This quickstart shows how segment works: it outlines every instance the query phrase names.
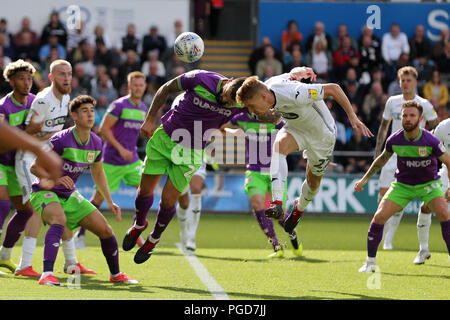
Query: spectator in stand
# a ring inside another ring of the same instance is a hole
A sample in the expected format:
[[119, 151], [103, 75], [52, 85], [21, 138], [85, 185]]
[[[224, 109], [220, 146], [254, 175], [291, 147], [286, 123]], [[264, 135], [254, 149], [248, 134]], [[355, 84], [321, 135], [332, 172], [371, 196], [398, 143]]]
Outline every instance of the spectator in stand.
[[449, 29], [447, 28], [445, 28], [441, 30], [441, 38], [439, 41], [435, 42], [432, 51], [432, 57], [435, 62], [445, 51], [446, 44], [449, 42]]
[[79, 47], [79, 46], [82, 40], [83, 42], [87, 44], [88, 36], [85, 31], [85, 27], [84, 23], [80, 20], [79, 27], [80, 28], [72, 28], [68, 30], [68, 34], [67, 45], [66, 49], [68, 54], [72, 57], [73, 57], [73, 55], [72, 51]]
[[351, 37], [348, 33], [348, 30], [347, 25], [341, 23], [338, 27], [337, 37], [332, 38], [331, 49], [332, 52], [336, 51], [338, 48], [342, 46], [343, 41], [346, 36], [350, 38], [351, 42], [351, 47], [355, 48], [353, 49], [358, 49], [358, 45], [356, 40]]
[[38, 46], [33, 43], [33, 34], [28, 31], [24, 31], [20, 33], [20, 37], [15, 38], [15, 43], [17, 44], [14, 48], [16, 56], [16, 59], [21, 59], [26, 60], [28, 59], [34, 61], [39, 61], [38, 52], [39, 51]]
[[441, 73], [445, 73], [447, 75], [447, 79], [449, 79], [450, 71], [450, 42], [447, 42], [445, 48], [444, 52], [439, 56], [436, 59], [436, 64], [438, 69]]
[[97, 65], [103, 65], [109, 69], [112, 68], [117, 68], [119, 64], [120, 60], [120, 56], [114, 50], [108, 49], [104, 42], [100, 37], [96, 41], [96, 48], [94, 60], [94, 64]]
[[[304, 66], [305, 64], [303, 60], [303, 56], [301, 50], [297, 49], [291, 52], [291, 60], [284, 68], [284, 72], [290, 72], [293, 68], [298, 67]], [[315, 70], [316, 74], [320, 75], [319, 74], [317, 70]]]
[[425, 38], [425, 30], [423, 25], [420, 24], [416, 26], [414, 36], [409, 39], [410, 53], [410, 57], [412, 61], [422, 58], [426, 58], [428, 60], [431, 56], [432, 50], [432, 46], [429, 40]]
[[3, 72], [7, 64], [6, 65], [5, 60], [3, 56], [0, 56], [0, 98], [2, 98], [6, 95], [12, 91], [12, 87], [10, 85], [8, 80], [7, 82], [3, 76]]
[[120, 87], [125, 83], [127, 82], [127, 75], [132, 72], [135, 71], [140, 71], [141, 68], [139, 63], [137, 60], [137, 55], [135, 51], [131, 49], [130, 49], [126, 51], [126, 59], [123, 63], [119, 65], [118, 72], [118, 87]]
[[121, 38], [121, 42], [120, 46], [122, 54], [128, 51], [128, 50], [132, 50], [137, 54], [139, 59], [140, 59], [140, 55], [142, 51], [142, 41], [141, 37], [136, 34], [136, 28], [135, 24], [132, 23], [127, 26], [127, 31], [125, 36]]
[[108, 105], [108, 100], [106, 96], [102, 95], [98, 97], [96, 106], [95, 107], [95, 119], [94, 126], [92, 130], [97, 134], [99, 134], [99, 128], [105, 114], [107, 110], [109, 103]]
[[8, 27], [8, 23], [6, 19], [5, 18], [1, 18], [0, 21], [0, 33], [4, 33], [6, 37], [5, 42], [5, 46], [9, 47], [13, 47], [13, 36], [11, 32], [9, 32]]
[[[36, 48], [38, 48], [40, 44], [39, 37], [37, 32], [31, 29], [31, 23], [29, 18], [25, 16], [22, 20], [21, 25], [21, 30], [17, 33], [15, 35], [13, 39], [13, 46], [15, 49], [19, 47], [23, 47], [25, 45], [31, 45], [35, 47]], [[25, 40], [24, 38], [24, 34], [26, 38]]]
[[183, 62], [175, 55], [173, 50], [169, 50], [171, 51], [170, 59], [165, 63], [166, 77], [166, 79], [172, 79], [176, 76], [175, 75], [174, 71], [179, 67], [181, 67], [187, 72], [194, 69], [195, 68], [195, 64]]
[[402, 32], [398, 23], [393, 23], [390, 28], [390, 32], [383, 35], [382, 42], [382, 56], [384, 60], [387, 64], [391, 64], [396, 62], [399, 58], [402, 53], [410, 54], [410, 48], [406, 34]]
[[149, 63], [149, 73], [146, 77], [146, 79], [147, 83], [151, 83], [153, 82], [159, 87], [163, 84], [165, 83], [165, 77], [162, 77], [158, 75], [159, 72], [158, 67], [158, 63], [155, 61], [153, 61]]
[[342, 87], [351, 103], [352, 102], [356, 103], [359, 111], [364, 98], [365, 92], [365, 88], [359, 84], [356, 70], [351, 67], [347, 69], [345, 78], [342, 82]]
[[58, 57], [62, 58], [60, 59], [65, 59], [66, 57], [66, 52], [65, 47], [58, 43], [58, 37], [54, 35], [50, 35], [46, 38], [48, 39], [48, 43], [47, 44], [42, 46], [39, 51], [39, 58], [41, 63], [48, 60], [50, 56], [50, 51], [55, 48], [57, 49], [58, 53]]
[[165, 37], [159, 34], [159, 31], [157, 26], [152, 24], [149, 34], [145, 35], [143, 39], [142, 48], [142, 54], [141, 61], [145, 60], [147, 56], [149, 51], [156, 50], [157, 50], [158, 54], [158, 58], [163, 56], [164, 53], [167, 47], [167, 45]]
[[57, 41], [61, 46], [65, 48], [67, 44], [67, 38], [68, 36], [67, 31], [63, 24], [60, 22], [58, 13], [56, 11], [52, 11], [50, 15], [49, 21], [44, 27], [41, 34], [41, 46], [46, 45], [50, 36], [57, 36]]
[[[405, 66], [409, 65], [409, 55], [405, 53], [402, 53], [395, 64], [393, 65], [394, 69], [393, 69], [395, 73], [401, 68]], [[397, 95], [402, 93], [401, 90], [398, 79], [396, 79], [391, 81], [388, 87], [388, 91], [387, 92], [389, 96]]]
[[351, 46], [351, 38], [347, 36], [344, 36], [340, 47], [334, 51], [333, 56], [333, 61], [334, 71], [336, 76], [338, 80], [343, 78], [342, 76], [348, 68], [351, 57], [357, 57], [359, 60], [359, 53], [356, 49]]
[[163, 62], [159, 60], [158, 59], [158, 54], [156, 50], [153, 50], [148, 52], [148, 58], [142, 65], [141, 72], [146, 76], [150, 73], [150, 69], [149, 67], [151, 62], [154, 61], [158, 64], [158, 75], [162, 77], [166, 77], [166, 69]]
[[282, 56], [284, 60], [284, 58], [286, 53], [289, 49], [290, 46], [294, 43], [299, 43], [301, 44], [303, 36], [301, 32], [299, 31], [298, 30], [298, 25], [296, 21], [294, 20], [290, 20], [287, 25], [287, 30], [284, 30], [282, 34], [281, 41]]
[[[142, 100], [143, 101], [145, 105], [150, 106], [156, 93], [159, 88], [159, 86], [154, 82], [149, 82], [147, 86], [146, 91]], [[183, 71], [181, 74], [184, 73]]]
[[[282, 63], [285, 67], [291, 63], [292, 61], [292, 52], [294, 51], [298, 51], [302, 52], [301, 44], [297, 42], [293, 42], [295, 43], [292, 43], [286, 52], [283, 60]], [[276, 51], [274, 47], [273, 49]]]
[[371, 84], [371, 89], [369, 93], [365, 95], [362, 105], [361, 111], [362, 118], [365, 124], [369, 127], [373, 127], [374, 121], [375, 123], [379, 114], [384, 108], [384, 104], [383, 104], [386, 100], [388, 96], [384, 93], [383, 88], [381, 82], [378, 81]]
[[103, 29], [102, 25], [99, 24], [95, 26], [93, 33], [90, 37], [89, 35], [88, 41], [89, 45], [96, 47], [97, 40], [102, 40], [104, 44], [107, 49], [111, 49], [112, 45], [110, 39], [106, 36], [104, 32], [104, 27]]
[[359, 47], [360, 57], [360, 65], [363, 72], [370, 72], [375, 67], [381, 67], [381, 61], [382, 63], [379, 47], [378, 48], [373, 45], [374, 42], [369, 34], [367, 34], [362, 36], [361, 43]]
[[95, 77], [96, 75], [96, 71], [97, 67], [95, 63], [95, 55], [96, 51], [95, 47], [89, 46], [91, 45], [86, 44], [86, 46], [84, 56], [85, 56], [83, 61], [81, 62], [83, 66], [85, 73], [91, 77]]
[[109, 75], [105, 72], [100, 75], [99, 82], [97, 86], [91, 90], [91, 96], [98, 100], [102, 95], [106, 97], [108, 102], [108, 105], [118, 97], [118, 95], [115, 88], [111, 85], [111, 80]]
[[[351, 174], [355, 174], [359, 173], [364, 172], [368, 169], [371, 164], [369, 160], [370, 156], [355, 156], [351, 157], [348, 157], [347, 160], [348, 163], [345, 168], [345, 173]], [[363, 136], [360, 130], [355, 130], [352, 136], [347, 144], [347, 150], [350, 151], [368, 152], [372, 151], [372, 147], [368, 142], [367, 138]]]
[[280, 61], [275, 58], [275, 52], [272, 46], [266, 46], [264, 52], [264, 58], [259, 60], [256, 65], [256, 74], [259, 78], [263, 78], [264, 74], [265, 67], [268, 65], [272, 65], [274, 69], [274, 75], [279, 75], [283, 73], [283, 65]]
[[70, 98], [72, 99], [80, 95], [90, 94], [89, 93], [89, 91], [87, 89], [80, 86], [80, 80], [76, 77], [72, 77], [71, 87], [72, 87], [70, 94]]
[[265, 81], [269, 79], [275, 75], [275, 71], [273, 65], [269, 64], [267, 64], [264, 68], [262, 77], [260, 77], [260, 80], [264, 82]]
[[[262, 38], [260, 47], [254, 49], [251, 54], [249, 58], [248, 64], [251, 74], [255, 74], [256, 72], [256, 65], [258, 61], [264, 58], [264, 51], [266, 46], [272, 46], [271, 41], [269, 37], [266, 36]], [[283, 58], [282, 57], [281, 52], [274, 48], [275, 52], [275, 58], [281, 62], [283, 62]]]
[[178, 19], [174, 21], [174, 28], [172, 32], [167, 36], [167, 46], [171, 48], [172, 48], [176, 38], [182, 33], [184, 32], [183, 29], [183, 25], [181, 20], [179, 19]]
[[4, 63], [7, 65], [12, 62], [11, 58], [9, 58], [6, 54], [5, 56], [3, 52], [3, 48], [4, 47], [0, 46], [0, 56], [4, 59]]
[[12, 47], [8, 46], [6, 43], [8, 37], [7, 36], [5, 33], [0, 31], [0, 48], [2, 51], [2, 55], [7, 57], [11, 60], [13, 60], [15, 57], [14, 51]]
[[325, 25], [321, 22], [316, 22], [314, 28], [314, 33], [309, 36], [306, 43], [306, 48], [307, 52], [311, 50], [312, 50], [313, 46], [314, 43], [320, 40], [325, 39], [327, 43], [327, 50], [331, 52], [331, 46], [332, 40], [331, 36], [327, 33], [325, 31]]
[[[47, 57], [41, 57], [41, 59], [40, 66], [41, 66], [40, 70], [42, 70], [41, 74], [43, 79], [47, 79], [49, 74], [50, 74], [50, 66], [52, 62], [59, 59], [63, 59], [65, 58], [60, 56], [60, 52], [57, 46], [51, 46]], [[57, 45], [59, 45], [58, 42]]]
[[438, 100], [439, 107], [446, 107], [448, 102], [448, 89], [446, 85], [442, 83], [440, 74], [438, 70], [433, 71], [431, 79], [426, 83], [423, 89], [423, 97], [430, 101], [434, 98], [437, 98]]
[[78, 63], [73, 66], [73, 77], [75, 77], [78, 79], [80, 87], [86, 90], [87, 94], [89, 94], [91, 89], [91, 84], [92, 76], [88, 75], [85, 71], [83, 63]]
[[209, 23], [210, 39], [216, 39], [218, 36], [219, 30], [219, 26], [221, 22], [221, 18], [220, 17], [223, 10], [224, 4], [224, 0], [209, 0], [209, 14], [208, 21]]
[[308, 51], [306, 58], [306, 65], [312, 68], [320, 79], [325, 81], [329, 80], [329, 74], [332, 70], [333, 62], [333, 58], [331, 53], [327, 49], [327, 43], [325, 39], [321, 39], [323, 40], [316, 41], [313, 46], [312, 50]]
[[365, 26], [362, 28], [361, 36], [357, 39], [358, 47], [359, 49], [362, 45], [363, 40], [364, 36], [368, 36], [371, 38], [372, 42], [371, 41], [371, 46], [379, 51], [381, 51], [381, 40], [374, 34], [373, 29], [369, 28], [367, 25], [363, 25]]

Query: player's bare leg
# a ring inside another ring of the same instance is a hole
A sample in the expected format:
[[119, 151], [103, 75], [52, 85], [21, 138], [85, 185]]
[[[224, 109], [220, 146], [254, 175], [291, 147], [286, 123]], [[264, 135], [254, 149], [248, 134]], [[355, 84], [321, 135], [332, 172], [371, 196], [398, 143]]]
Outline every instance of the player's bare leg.
[[90, 231], [99, 237], [102, 250], [109, 268], [111, 274], [110, 279], [111, 282], [133, 283], [137, 283], [137, 281], [126, 276], [124, 273], [120, 272], [118, 243], [111, 227], [103, 215], [97, 210], [95, 210], [79, 222], [79, 225]]
[[165, 185], [162, 191], [160, 204], [158, 209], [157, 216], [153, 230], [142, 247], [136, 252], [134, 259], [135, 263], [139, 264], [144, 262], [149, 259], [153, 252], [153, 250], [159, 241], [162, 234], [172, 219], [176, 212], [175, 206], [181, 193], [181, 192], [177, 190], [169, 177], [168, 177]]
[[388, 199], [383, 199], [380, 203], [376, 212], [370, 224], [368, 232], [367, 243], [367, 258], [365, 263], [359, 270], [359, 272], [366, 273], [374, 272], [376, 267], [375, 261], [378, 248], [379, 244], [382, 239], [384, 225], [388, 219], [392, 216], [397, 212], [403, 209], [400, 205]]

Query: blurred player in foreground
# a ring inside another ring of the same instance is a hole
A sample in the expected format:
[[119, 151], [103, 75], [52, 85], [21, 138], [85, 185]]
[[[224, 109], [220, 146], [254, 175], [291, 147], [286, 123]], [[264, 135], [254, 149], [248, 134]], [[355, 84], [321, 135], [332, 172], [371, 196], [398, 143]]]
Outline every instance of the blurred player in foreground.
[[441, 225], [442, 235], [450, 254], [450, 218], [447, 201], [450, 197], [450, 190], [442, 191], [442, 184], [438, 174], [438, 159], [448, 167], [450, 163], [450, 157], [447, 153], [446, 147], [432, 134], [424, 129], [420, 128], [419, 124], [423, 119], [423, 107], [415, 101], [410, 100], [402, 103], [402, 128], [389, 137], [384, 151], [372, 164], [361, 180], [357, 181], [355, 185], [355, 191], [362, 191], [369, 178], [385, 165], [393, 153], [397, 153], [397, 164], [396, 181], [392, 182], [390, 187], [381, 201], [369, 227], [367, 241], [367, 260], [358, 271], [364, 273], [375, 272], [377, 267], [375, 262], [377, 250], [382, 238], [384, 225], [390, 217], [401, 210], [412, 200], [416, 198], [421, 198], [426, 206], [436, 213]]

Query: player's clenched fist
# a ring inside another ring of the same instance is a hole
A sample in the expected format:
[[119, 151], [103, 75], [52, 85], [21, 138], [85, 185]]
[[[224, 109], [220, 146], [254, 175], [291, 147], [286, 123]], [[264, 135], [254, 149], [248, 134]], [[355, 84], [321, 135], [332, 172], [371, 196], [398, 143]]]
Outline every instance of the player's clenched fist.
[[355, 187], [354, 188], [356, 192], [359, 192], [365, 189], [363, 187], [367, 182], [362, 179], [360, 180], [355, 183]]

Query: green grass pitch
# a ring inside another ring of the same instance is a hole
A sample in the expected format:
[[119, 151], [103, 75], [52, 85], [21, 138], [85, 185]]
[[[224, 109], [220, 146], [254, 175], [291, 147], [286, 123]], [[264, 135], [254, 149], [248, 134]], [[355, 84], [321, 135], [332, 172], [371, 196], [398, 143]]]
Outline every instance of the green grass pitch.
[[[367, 299], [449, 299], [450, 275], [450, 264], [446, 247], [441, 235], [439, 222], [434, 216], [430, 234], [430, 248], [432, 256], [425, 265], [417, 266], [412, 262], [417, 252], [418, 246], [415, 217], [404, 217], [394, 239], [395, 251], [378, 250], [377, 263], [381, 272], [370, 275], [357, 273], [366, 256], [366, 237], [371, 216], [352, 217], [346, 216], [316, 216], [310, 213], [304, 216], [297, 230], [304, 247], [304, 257], [293, 257], [287, 234], [276, 224], [275, 228], [279, 239], [285, 246], [285, 259], [267, 260], [271, 247], [252, 215], [214, 214], [203, 214], [198, 228], [196, 256], [214, 279], [223, 289], [231, 300], [238, 300]], [[132, 261], [136, 248], [127, 253], [120, 249], [120, 270], [139, 281], [139, 285], [109, 284], [109, 272], [97, 238], [88, 231], [86, 238], [88, 250], [77, 250], [77, 257], [84, 265], [97, 271], [98, 275], [80, 277], [80, 289], [72, 289], [66, 285], [70, 277], [62, 272], [63, 264], [63, 254], [60, 248], [55, 266], [55, 274], [64, 285], [63, 287], [46, 287], [38, 285], [37, 279], [16, 277], [3, 268], [6, 275], [0, 276], [0, 299], [55, 300], [103, 299], [122, 300], [146, 299], [169, 300], [210, 300], [214, 298], [207, 286], [201, 281], [183, 254], [175, 245], [179, 240], [178, 224], [175, 217], [166, 230], [152, 257], [145, 264], [137, 265]], [[114, 229], [120, 248], [124, 234], [131, 224], [132, 214], [125, 214], [122, 222], [116, 222], [111, 214], [104, 213]], [[33, 257], [33, 265], [36, 271], [41, 272], [43, 251], [42, 242], [46, 228], [41, 229], [37, 250]], [[21, 251], [21, 240], [13, 251], [13, 261], [19, 262]], [[149, 227], [143, 235], [148, 236], [155, 221], [155, 212], [149, 215]]]

